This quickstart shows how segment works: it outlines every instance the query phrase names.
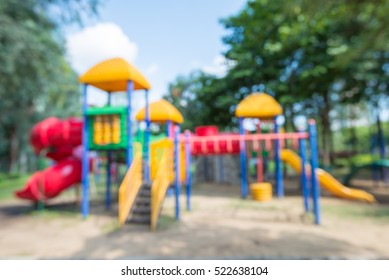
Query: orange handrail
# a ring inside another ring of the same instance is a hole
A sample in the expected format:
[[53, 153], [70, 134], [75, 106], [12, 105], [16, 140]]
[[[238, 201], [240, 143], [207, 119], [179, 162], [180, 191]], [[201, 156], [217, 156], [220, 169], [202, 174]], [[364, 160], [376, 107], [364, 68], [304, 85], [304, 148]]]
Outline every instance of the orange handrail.
[[120, 227], [124, 225], [132, 207], [138, 192], [142, 184], [142, 156], [140, 144], [136, 145], [135, 143], [135, 155], [133, 161], [124, 178], [119, 188], [119, 198], [118, 215]]

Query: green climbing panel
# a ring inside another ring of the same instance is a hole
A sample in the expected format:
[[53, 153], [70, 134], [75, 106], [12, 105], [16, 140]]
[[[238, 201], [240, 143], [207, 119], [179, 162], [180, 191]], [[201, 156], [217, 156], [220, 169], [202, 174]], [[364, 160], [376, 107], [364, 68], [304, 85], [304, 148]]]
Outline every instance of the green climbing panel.
[[88, 120], [87, 124], [88, 134], [88, 146], [90, 150], [115, 150], [126, 149], [128, 141], [127, 128], [127, 107], [97, 107], [95, 108], [89, 108], [86, 113]]

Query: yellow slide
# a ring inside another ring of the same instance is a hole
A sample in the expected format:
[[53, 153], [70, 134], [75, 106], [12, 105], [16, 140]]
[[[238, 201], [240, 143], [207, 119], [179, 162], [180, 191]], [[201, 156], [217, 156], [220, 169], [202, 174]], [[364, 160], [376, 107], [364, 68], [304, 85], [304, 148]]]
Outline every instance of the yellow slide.
[[[347, 187], [342, 184], [331, 175], [327, 172], [317, 167], [316, 172], [320, 186], [333, 194], [338, 197], [342, 198], [358, 200], [365, 201], [371, 203], [376, 202], [374, 196], [364, 191], [350, 188]], [[294, 152], [288, 149], [282, 149], [281, 152], [281, 160], [289, 164], [297, 173], [301, 174], [301, 158]], [[311, 171], [310, 165], [307, 165], [307, 174], [309, 175]]]

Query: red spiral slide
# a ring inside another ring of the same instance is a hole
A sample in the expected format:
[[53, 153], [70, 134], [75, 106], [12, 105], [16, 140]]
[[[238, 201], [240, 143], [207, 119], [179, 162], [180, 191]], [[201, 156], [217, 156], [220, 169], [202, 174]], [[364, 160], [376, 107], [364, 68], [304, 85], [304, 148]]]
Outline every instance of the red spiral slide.
[[31, 176], [23, 189], [15, 192], [15, 195], [19, 198], [35, 201], [44, 200], [57, 196], [64, 190], [81, 181], [81, 161], [76, 151], [81, 148], [82, 140], [82, 120], [71, 118], [62, 121], [54, 117], [50, 117], [36, 124], [31, 131], [30, 142], [37, 154], [44, 153], [47, 157], [52, 159], [56, 162], [53, 166], [49, 167], [42, 171], [38, 171]]

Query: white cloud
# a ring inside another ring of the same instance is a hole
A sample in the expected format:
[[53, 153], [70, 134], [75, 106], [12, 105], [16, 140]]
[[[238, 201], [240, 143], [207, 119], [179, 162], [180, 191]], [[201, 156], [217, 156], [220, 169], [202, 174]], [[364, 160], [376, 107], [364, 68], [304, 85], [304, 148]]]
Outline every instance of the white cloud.
[[190, 67], [193, 68], [197, 68], [201, 67], [201, 63], [197, 60], [192, 60], [190, 64]]
[[225, 58], [225, 57], [221, 55], [217, 55], [213, 60], [211, 65], [203, 66], [201, 70], [206, 73], [218, 76], [219, 77], [221, 77], [225, 75], [228, 69], [228, 62]]
[[155, 74], [158, 70], [159, 69], [158, 65], [154, 63], [155, 64], [151, 64], [146, 71], [147, 76], [148, 75], [152, 75]]
[[107, 22], [105, 23], [100, 23], [90, 27], [85, 28], [79, 32], [71, 34], [67, 36], [67, 52], [70, 62], [75, 70], [80, 74], [81, 74], [99, 62], [114, 57], [121, 57], [132, 63], [137, 56], [138, 51], [138, 47], [136, 43], [132, 42], [119, 26], [113, 23]]

